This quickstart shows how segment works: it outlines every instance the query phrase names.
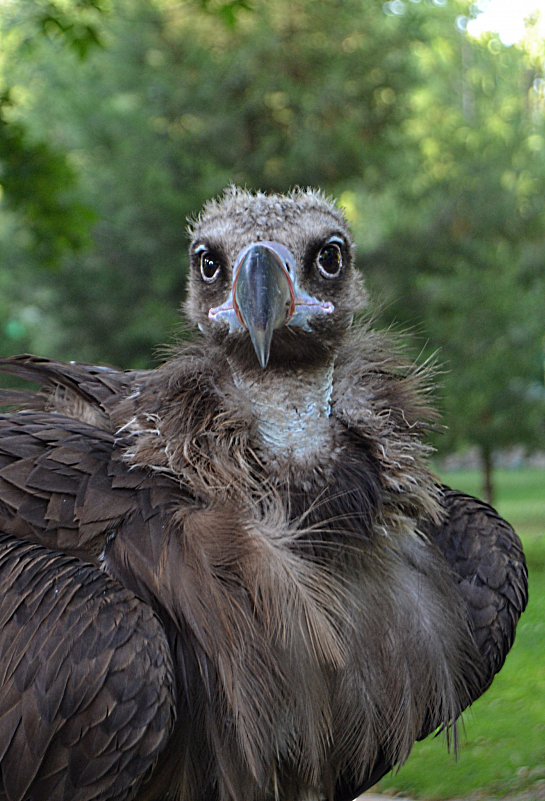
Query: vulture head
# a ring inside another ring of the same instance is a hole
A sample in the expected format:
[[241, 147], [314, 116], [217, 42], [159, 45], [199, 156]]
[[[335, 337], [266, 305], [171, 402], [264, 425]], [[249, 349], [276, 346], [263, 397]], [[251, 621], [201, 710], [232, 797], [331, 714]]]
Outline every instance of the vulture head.
[[353, 264], [353, 242], [344, 217], [338, 208], [320, 192], [298, 189], [285, 196], [257, 194], [231, 187], [220, 200], [208, 203], [191, 230], [189, 291], [186, 307], [188, 315], [204, 334], [222, 348], [231, 364], [238, 369], [285, 369], [323, 365], [333, 357], [351, 325], [354, 314], [365, 303], [365, 292]]

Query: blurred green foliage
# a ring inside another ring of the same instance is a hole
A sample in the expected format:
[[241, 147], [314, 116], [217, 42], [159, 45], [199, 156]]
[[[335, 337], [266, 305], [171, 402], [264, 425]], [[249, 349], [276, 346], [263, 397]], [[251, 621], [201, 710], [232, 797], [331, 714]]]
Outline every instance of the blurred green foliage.
[[19, 213], [24, 221], [28, 245], [38, 262], [45, 266], [54, 266], [67, 249], [78, 250], [89, 241], [89, 223], [94, 219], [91, 210], [69, 196], [77, 181], [76, 174], [70, 167], [63, 155], [53, 150], [44, 142], [28, 142], [25, 133], [25, 128], [19, 122], [9, 122], [9, 113], [12, 105], [8, 92], [0, 100], [0, 159], [2, 188], [11, 207]]
[[493, 34], [476, 42], [463, 32], [471, 7], [465, 0], [240, 0], [24, 0], [1, 7], [0, 89], [4, 97], [0, 135], [0, 181], [3, 191], [0, 225], [0, 353], [32, 349], [46, 355], [147, 367], [156, 346], [173, 335], [184, 290], [186, 263], [185, 219], [230, 182], [280, 192], [296, 184], [321, 186], [344, 206], [358, 242], [359, 263], [380, 306], [376, 314], [385, 323], [412, 327], [415, 347], [426, 356], [437, 350], [444, 366], [442, 404], [449, 432], [436, 439], [441, 449], [477, 442], [488, 459], [493, 449], [524, 441], [530, 448], [543, 445], [545, 398], [543, 375], [545, 324], [545, 158], [543, 44], [530, 28], [525, 44], [506, 49]]

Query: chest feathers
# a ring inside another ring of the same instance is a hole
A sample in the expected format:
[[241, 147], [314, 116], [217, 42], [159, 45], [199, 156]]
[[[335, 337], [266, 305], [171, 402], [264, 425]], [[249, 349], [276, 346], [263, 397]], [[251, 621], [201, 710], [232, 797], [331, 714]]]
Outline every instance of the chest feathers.
[[[343, 404], [330, 381], [329, 398], [322, 395], [324, 435], [311, 430], [311, 438], [333, 442], [338, 451], [328, 459], [308, 459], [309, 466], [287, 474], [285, 481], [272, 463], [283, 454], [267, 455], [279, 427], [272, 434], [239, 385], [204, 381], [201, 367], [197, 401], [188, 397], [188, 375], [171, 382], [172, 404], [162, 399], [161, 425], [152, 407], [125, 423], [126, 462], [168, 473], [178, 484], [158, 542], [136, 543], [121, 529], [107, 547], [105, 567], [165, 611], [180, 684], [179, 727], [163, 759], [170, 784], [147, 791], [141, 798], [158, 799], [168, 786], [178, 787], [178, 798], [201, 800], [196, 788], [207, 786], [207, 798], [249, 801], [272, 798], [332, 797], [336, 786], [361, 783], [380, 752], [394, 763], [404, 760], [422, 729], [452, 723], [467, 702], [479, 659], [470, 641], [463, 606], [442, 559], [415, 531], [415, 517], [434, 512], [433, 491], [426, 491], [427, 472], [420, 467], [403, 479], [403, 458], [418, 462], [418, 445], [410, 449], [411, 436], [387, 435], [390, 444], [342, 424]], [[382, 429], [392, 428], [392, 420], [382, 419]]]
[[308, 794], [331, 797], [337, 783], [348, 780], [354, 787], [365, 778], [380, 750], [393, 762], [405, 760], [415, 739], [426, 726], [452, 723], [469, 699], [469, 690], [479, 660], [470, 645], [463, 609], [442, 564], [415, 536], [396, 549], [373, 545], [346, 559], [333, 547], [312, 553], [297, 543], [303, 533], [292, 527], [273, 503], [258, 517], [235, 507], [184, 508], [172, 513], [161, 546], [145, 566], [134, 557], [135, 543], [121, 532], [112, 540], [106, 559], [107, 569], [131, 587], [133, 566], [138, 565], [136, 581], [144, 583], [152, 605], [167, 611], [172, 624], [167, 626], [175, 656], [181, 701], [178, 712], [182, 745], [174, 739], [165, 759], [173, 761], [174, 786], [183, 786], [183, 798], [200, 798], [192, 788], [207, 786], [212, 797], [231, 799], [299, 798]]

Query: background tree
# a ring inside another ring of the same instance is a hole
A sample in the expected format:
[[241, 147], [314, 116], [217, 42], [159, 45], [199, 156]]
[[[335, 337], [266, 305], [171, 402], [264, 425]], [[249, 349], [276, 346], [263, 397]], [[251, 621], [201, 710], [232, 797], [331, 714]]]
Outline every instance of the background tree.
[[446, 365], [444, 403], [448, 435], [436, 441], [440, 448], [449, 450], [472, 443], [480, 447], [484, 469], [483, 492], [492, 502], [492, 451], [522, 442], [532, 449], [543, 443], [544, 399], [543, 384], [544, 288], [543, 251], [544, 179], [541, 53], [533, 49], [503, 48], [493, 35], [481, 43], [457, 37], [453, 29], [444, 28], [430, 43], [420, 43], [417, 55], [427, 84], [413, 94], [414, 117], [406, 122], [406, 136], [419, 144], [422, 168], [408, 182], [400, 183], [399, 209], [409, 208], [374, 253], [367, 254], [366, 267], [392, 304], [386, 316], [401, 318], [421, 328]]

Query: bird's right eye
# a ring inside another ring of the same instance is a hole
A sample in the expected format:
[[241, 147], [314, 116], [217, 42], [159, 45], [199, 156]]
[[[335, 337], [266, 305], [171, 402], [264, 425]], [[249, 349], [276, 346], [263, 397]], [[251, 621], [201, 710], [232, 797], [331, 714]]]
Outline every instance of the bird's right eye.
[[221, 262], [218, 257], [208, 251], [204, 251], [200, 257], [200, 269], [203, 280], [208, 283], [213, 283], [219, 276], [221, 269]]

